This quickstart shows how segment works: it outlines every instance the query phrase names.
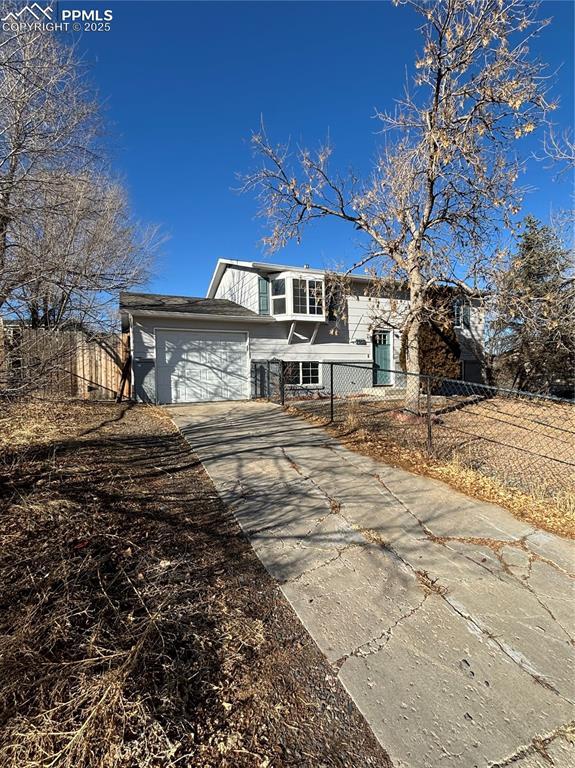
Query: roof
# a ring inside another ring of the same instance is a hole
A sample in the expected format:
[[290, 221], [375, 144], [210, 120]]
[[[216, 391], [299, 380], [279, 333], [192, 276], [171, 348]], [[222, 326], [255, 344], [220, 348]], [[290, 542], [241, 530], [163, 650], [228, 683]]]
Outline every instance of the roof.
[[[212, 297], [215, 293], [222, 277], [225, 271], [228, 266], [233, 266], [265, 273], [292, 272], [314, 275], [324, 275], [327, 273], [344, 275], [348, 273], [326, 269], [272, 263], [266, 262], [257, 262], [228, 259], [218, 259], [210, 284], [207, 291], [207, 297]], [[354, 273], [350, 273], [350, 277], [354, 280], [365, 282], [370, 282], [373, 278], [367, 275], [359, 275]]]
[[226, 299], [220, 299], [127, 292], [120, 292], [120, 311], [135, 313], [145, 312], [146, 314], [159, 313], [178, 313], [198, 315], [210, 315], [215, 317], [254, 318], [260, 319], [259, 315], [243, 306]]
[[[228, 266], [235, 267], [267, 273], [289, 272], [321, 276], [327, 274], [347, 276], [352, 280], [364, 283], [373, 283], [374, 279], [372, 275], [309, 267], [308, 265], [302, 266], [275, 264], [267, 262], [254, 262], [219, 258], [207, 291], [206, 296], [210, 298], [214, 296], [224, 273]], [[479, 290], [473, 290], [473, 297], [480, 298], [484, 293]], [[398, 288], [405, 288], [406, 284], [399, 281], [394, 281]], [[448, 288], [455, 292], [459, 289], [454, 285]]]

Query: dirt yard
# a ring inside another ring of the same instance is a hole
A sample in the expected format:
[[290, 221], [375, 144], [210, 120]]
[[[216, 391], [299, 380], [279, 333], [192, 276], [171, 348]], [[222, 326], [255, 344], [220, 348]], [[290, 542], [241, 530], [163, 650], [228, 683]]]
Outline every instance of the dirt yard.
[[315, 645], [311, 641], [218, 498], [208, 477], [161, 409], [93, 404], [39, 404], [7, 408], [0, 419], [0, 479], [2, 486], [0, 529], [0, 572], [3, 585], [0, 636], [0, 764], [8, 768], [42, 766], [83, 768], [208, 767], [339, 766], [390, 766], [389, 761]]
[[512, 511], [546, 529], [564, 535], [575, 536], [575, 407], [569, 404], [499, 398], [464, 401], [442, 397], [432, 398], [432, 455], [428, 456], [428, 429], [426, 416], [412, 417], [402, 411], [402, 401], [354, 397], [334, 400], [334, 423], [329, 426], [330, 400], [289, 401], [290, 410], [325, 425], [351, 447], [374, 457], [446, 480], [465, 492], [508, 507]]

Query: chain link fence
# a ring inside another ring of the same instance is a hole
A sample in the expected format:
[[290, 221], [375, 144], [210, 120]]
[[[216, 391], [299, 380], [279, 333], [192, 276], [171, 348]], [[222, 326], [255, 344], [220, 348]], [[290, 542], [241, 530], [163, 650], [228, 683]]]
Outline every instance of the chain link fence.
[[374, 368], [373, 364], [321, 363], [318, 371], [300, 368], [302, 364], [272, 361], [266, 364], [259, 393], [253, 392], [254, 397], [264, 397], [290, 406], [303, 415], [333, 424], [371, 440], [425, 454], [441, 461], [456, 460], [465, 466], [526, 492], [547, 494], [575, 490], [575, 401], [568, 400], [429, 375], [408, 374], [401, 370]]

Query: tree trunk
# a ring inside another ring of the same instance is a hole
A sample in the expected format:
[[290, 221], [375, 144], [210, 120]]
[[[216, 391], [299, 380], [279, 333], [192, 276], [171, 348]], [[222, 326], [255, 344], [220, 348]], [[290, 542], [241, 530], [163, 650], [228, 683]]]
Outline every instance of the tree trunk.
[[[3, 306], [7, 298], [9, 292], [5, 274], [7, 257], [8, 239], [8, 229], [9, 221], [8, 217], [4, 215], [0, 215], [0, 308]], [[3, 198], [0, 198], [0, 208], [4, 209], [5, 206]]]
[[419, 413], [420, 399], [420, 364], [419, 357], [420, 329], [424, 313], [424, 282], [420, 267], [419, 250], [414, 245], [410, 250], [408, 258], [410, 306], [406, 338], [406, 353], [405, 357], [407, 374], [405, 408], [412, 412]]

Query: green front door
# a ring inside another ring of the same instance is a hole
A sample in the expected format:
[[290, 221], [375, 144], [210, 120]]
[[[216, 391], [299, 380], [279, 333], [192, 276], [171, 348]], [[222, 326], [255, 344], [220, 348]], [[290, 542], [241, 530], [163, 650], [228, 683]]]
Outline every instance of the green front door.
[[374, 333], [373, 340], [374, 376], [374, 385], [389, 385], [392, 383], [391, 364], [392, 359], [391, 354], [391, 331], [378, 331]]

